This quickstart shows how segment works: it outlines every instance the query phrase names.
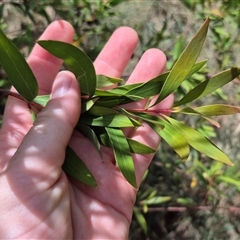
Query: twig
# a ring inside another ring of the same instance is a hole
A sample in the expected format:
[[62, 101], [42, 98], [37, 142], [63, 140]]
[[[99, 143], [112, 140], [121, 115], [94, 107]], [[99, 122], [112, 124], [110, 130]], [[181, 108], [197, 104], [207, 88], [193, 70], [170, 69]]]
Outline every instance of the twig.
[[[227, 210], [231, 212], [240, 212], [240, 207], [236, 207], [232, 206], [228, 207], [210, 206], [199, 206], [195, 207], [158, 207], [152, 208], [154, 207], [147, 208], [147, 212], [182, 212], [194, 210], [195, 211], [210, 211], [218, 209], [218, 210], [222, 209], [223, 210]], [[144, 210], [144, 208], [140, 207], [139, 206], [139, 210], [145, 211]]]

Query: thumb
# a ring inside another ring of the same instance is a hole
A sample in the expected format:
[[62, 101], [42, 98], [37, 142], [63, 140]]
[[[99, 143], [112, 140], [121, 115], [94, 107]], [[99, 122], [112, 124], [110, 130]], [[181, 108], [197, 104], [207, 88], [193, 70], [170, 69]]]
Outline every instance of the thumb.
[[62, 71], [57, 76], [53, 84], [52, 93], [51, 98], [46, 107], [38, 114], [37, 118], [32, 127], [23, 140], [20, 146], [13, 157], [9, 162], [8, 166], [13, 172], [16, 171], [18, 177], [29, 178], [33, 178], [28, 180], [34, 180], [35, 185], [38, 181], [48, 183], [46, 187], [47, 187], [57, 180], [61, 173], [61, 167], [63, 163], [65, 155], [65, 151], [75, 126], [79, 118], [81, 105], [79, 87], [73, 74], [67, 71]]

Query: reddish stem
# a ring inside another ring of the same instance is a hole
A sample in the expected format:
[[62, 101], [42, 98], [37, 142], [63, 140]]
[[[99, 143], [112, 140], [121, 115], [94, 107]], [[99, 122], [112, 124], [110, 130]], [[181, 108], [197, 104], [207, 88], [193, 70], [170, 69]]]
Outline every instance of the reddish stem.
[[39, 110], [42, 110], [43, 109], [43, 105], [42, 107], [41, 105], [34, 102], [28, 102], [19, 94], [15, 92], [13, 92], [9, 90], [7, 90], [0, 88], [0, 92], [4, 94], [5, 95], [14, 97], [25, 102], [29, 105], [33, 107], [35, 107]]
[[143, 113], [141, 112], [148, 113], [163, 114], [169, 114], [173, 111], [170, 109], [161, 109], [157, 110], [145, 109], [126, 109], [127, 111], [132, 112], [138, 112]]

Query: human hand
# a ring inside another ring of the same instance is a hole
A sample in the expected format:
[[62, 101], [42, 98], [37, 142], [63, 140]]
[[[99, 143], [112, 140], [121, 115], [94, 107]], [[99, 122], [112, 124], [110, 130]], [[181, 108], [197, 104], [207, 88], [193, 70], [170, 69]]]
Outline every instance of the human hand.
[[[28, 58], [28, 62], [38, 81], [40, 88], [39, 94], [52, 94], [47, 106], [39, 114], [34, 124], [26, 103], [13, 97], [9, 97], [6, 105], [2, 127], [0, 133], [0, 184], [1, 188], [0, 201], [0, 238], [34, 239], [127, 239], [132, 213], [137, 191], [125, 180], [115, 163], [112, 151], [108, 148], [102, 147], [102, 160], [90, 141], [73, 129], [79, 118], [81, 105], [79, 88], [74, 76], [68, 71], [58, 72], [63, 62], [45, 51], [37, 44]], [[124, 69], [129, 61], [138, 41], [136, 33], [131, 28], [123, 27], [115, 31], [94, 63], [97, 74], [102, 74], [114, 77], [121, 77]], [[130, 77], [127, 83], [134, 83], [148, 80], [162, 73], [165, 67], [166, 59], [163, 53], [156, 49], [151, 49], [145, 52]], [[68, 144], [72, 147], [93, 174], [98, 184], [98, 188], [89, 187], [67, 176], [61, 169], [64, 160], [65, 150]], [[68, 42], [72, 41], [74, 32], [72, 27], [66, 22], [58, 21], [51, 24], [42, 35], [41, 39], [52, 39]], [[159, 137], [147, 124], [134, 131], [126, 130], [126, 134], [136, 140], [146, 144], [155, 149], [159, 146]], [[133, 157], [135, 166], [137, 182], [139, 184], [153, 156], [152, 154], [144, 155], [135, 154]], [[172, 104], [173, 100], [172, 95], [153, 108], [169, 108]], [[144, 101], [135, 102], [135, 108], [144, 106]]]

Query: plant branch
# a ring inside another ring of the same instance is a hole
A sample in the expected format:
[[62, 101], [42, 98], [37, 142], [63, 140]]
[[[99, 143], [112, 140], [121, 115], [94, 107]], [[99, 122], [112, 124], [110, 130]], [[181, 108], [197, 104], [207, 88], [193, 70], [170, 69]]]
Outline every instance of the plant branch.
[[[172, 206], [174, 207], [153, 207], [147, 208], [147, 212], [178, 212], [193, 211], [191, 210], [198, 211], [205, 211], [220, 210], [227, 210], [231, 212], [240, 212], [240, 207], [231, 206], [229, 207], [224, 207], [210, 206], [206, 206], [188, 207], [176, 207]], [[139, 210], [144, 211], [144, 209], [143, 207], [139, 207]]]
[[28, 102], [19, 94], [15, 92], [13, 92], [9, 90], [7, 90], [0, 88], [0, 93], [2, 93], [7, 96], [11, 96], [16, 98], [25, 102], [32, 107], [36, 107], [38, 110], [42, 110], [44, 108], [41, 105], [34, 102]]

